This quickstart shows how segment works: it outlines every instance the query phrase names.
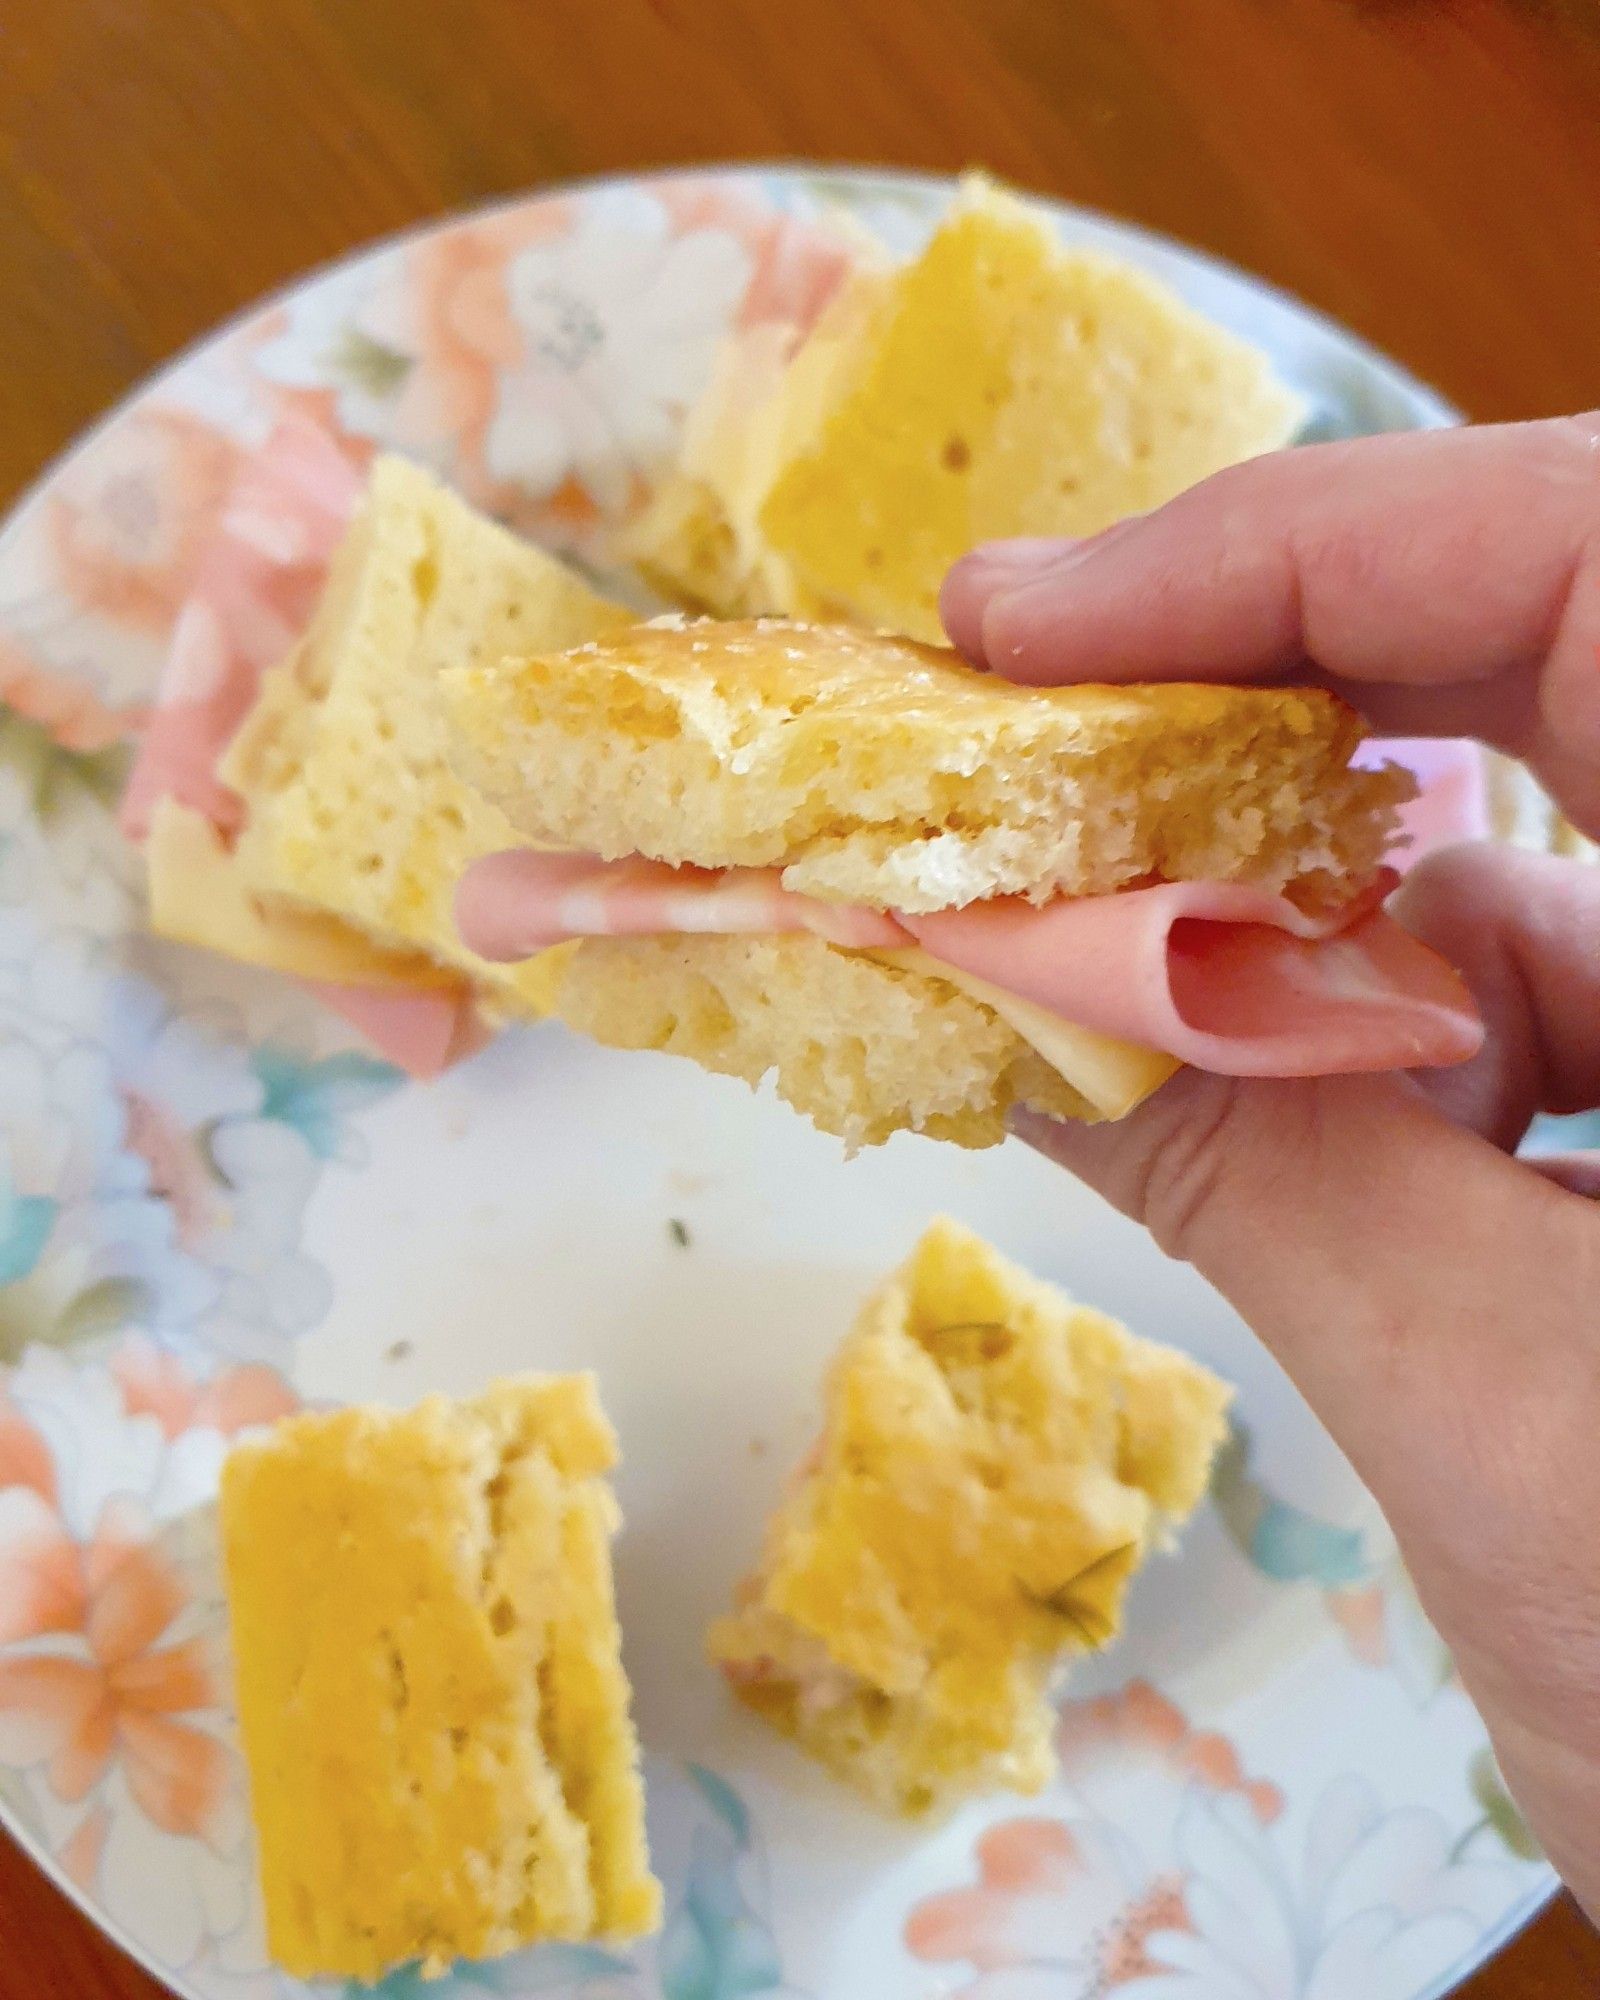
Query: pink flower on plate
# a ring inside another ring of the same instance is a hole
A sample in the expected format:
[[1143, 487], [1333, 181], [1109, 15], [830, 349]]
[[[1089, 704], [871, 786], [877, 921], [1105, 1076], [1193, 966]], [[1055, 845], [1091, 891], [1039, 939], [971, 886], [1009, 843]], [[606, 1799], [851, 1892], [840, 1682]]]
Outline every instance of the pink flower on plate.
[[977, 1843], [978, 1882], [928, 1898], [913, 1911], [904, 1928], [907, 1949], [926, 1961], [965, 1960], [981, 1976], [962, 1990], [963, 2000], [1045, 2000], [1084, 2000], [1153, 1969], [1142, 1948], [1146, 1936], [1185, 1924], [1180, 1878], [1147, 1877], [1130, 1845], [1109, 1828], [1042, 1818], [1020, 1818], [993, 1826]]
[[207, 1163], [195, 1135], [184, 1127], [155, 1099], [128, 1088], [122, 1092], [126, 1111], [126, 1149], [146, 1162], [151, 1192], [164, 1200], [172, 1211], [177, 1242], [184, 1250], [194, 1250], [203, 1242], [225, 1197]]
[[396, 437], [425, 447], [451, 467], [463, 490], [482, 505], [493, 501], [495, 484], [485, 466], [485, 440], [496, 406], [498, 372], [516, 365], [522, 342], [507, 293], [506, 274], [512, 259], [533, 246], [553, 240], [571, 225], [572, 204], [565, 200], [539, 200], [427, 238], [409, 253], [406, 269], [417, 358], [396, 404]]
[[118, 624], [160, 636], [166, 632], [189, 588], [202, 550], [237, 471], [241, 451], [236, 443], [187, 411], [145, 402], [95, 437], [63, 472], [43, 504], [47, 537], [65, 590], [76, 605]]
[[557, 238], [521, 249], [505, 268], [505, 290], [518, 337], [514, 360], [499, 371], [496, 404], [483, 441], [486, 466], [492, 477], [543, 502], [576, 487], [601, 511], [621, 511], [646, 481], [669, 461], [684, 415], [709, 377], [714, 355], [749, 284], [753, 261], [741, 239], [718, 227], [678, 230], [662, 201], [643, 189], [607, 189], [579, 202], [572, 227]]
[[229, 1437], [296, 1406], [288, 1386], [263, 1368], [239, 1367], [202, 1375], [138, 1338], [97, 1367], [37, 1348], [0, 1383], [0, 1763], [20, 1776], [28, 1810], [59, 1865], [102, 1908], [174, 1968], [239, 1925], [244, 1913], [242, 1774], [223, 1734], [225, 1623], [208, 1507]]
[[21, 643], [0, 633], [0, 703], [39, 726], [53, 743], [68, 751], [90, 756], [121, 741], [142, 721], [145, 711], [142, 704], [120, 709], [107, 704], [92, 687], [40, 665]]
[[1419, 1807], [1386, 1808], [1365, 1776], [1349, 1774], [1333, 1780], [1312, 1804], [1302, 1836], [1291, 1845], [1263, 1826], [1235, 1797], [1191, 1791], [1182, 1808], [1174, 1842], [1185, 1885], [1185, 1922], [1151, 1934], [1145, 1948], [1153, 1967], [1128, 1987], [1126, 2000], [1406, 2000], [1433, 1991], [1492, 1931], [1518, 1893], [1517, 1865], [1463, 1858], [1460, 1841], [1438, 1813]]
[[154, 1546], [149, 1521], [137, 1504], [109, 1501], [88, 1544], [75, 1544], [57, 1513], [35, 1493], [19, 1486], [0, 1494], [0, 1760], [16, 1769], [41, 1769], [52, 1792], [67, 1805], [82, 1802], [119, 1762], [136, 1804], [155, 1825], [171, 1834], [204, 1835], [226, 1792], [227, 1754], [214, 1735], [195, 1724], [196, 1713], [215, 1708], [221, 1698], [205, 1643], [173, 1632], [190, 1602], [181, 1581]]
[[0, 698], [65, 751], [89, 758], [134, 733], [142, 721], [173, 622], [191, 584], [206, 538], [241, 458], [239, 444], [192, 411], [148, 398], [79, 447], [44, 493], [16, 513], [0, 546]]
[[48, 1445], [28, 1419], [11, 1404], [4, 1382], [0, 1380], [0, 1493], [13, 1489], [30, 1492], [48, 1504], [53, 1503], [56, 1495], [56, 1483], [53, 1463]]
[[1282, 1811], [1278, 1788], [1247, 1776], [1233, 1747], [1220, 1733], [1195, 1729], [1179, 1707], [1147, 1682], [1138, 1679], [1112, 1694], [1066, 1705], [1058, 1728], [1064, 1811], [1003, 1821], [987, 1829], [976, 1846], [977, 1881], [927, 1897], [910, 1913], [904, 1932], [907, 1949], [924, 1961], [964, 1961], [979, 1976], [959, 1991], [962, 2000], [1087, 2000], [1157, 1972], [1148, 1941], [1188, 1928], [1184, 1873], [1172, 1851], [1173, 1827], [1185, 1799], [1195, 1795], [1235, 1800], [1251, 1820], [1265, 1825]]
[[406, 451], [445, 471], [469, 496], [482, 501], [492, 497], [483, 466], [483, 440], [495, 406], [497, 372], [516, 364], [521, 341], [506, 295], [506, 265], [523, 249], [558, 236], [569, 224], [573, 204], [565, 198], [541, 198], [451, 226], [375, 260], [327, 273], [261, 318], [252, 331], [252, 364], [258, 382], [284, 415], [310, 416], [349, 439], [370, 441]]
[[825, 224], [784, 212], [738, 181], [689, 177], [655, 182], [655, 191], [679, 230], [718, 228], [742, 241], [752, 260], [752, 274], [731, 323], [735, 330], [777, 323], [791, 328], [796, 341], [809, 330], [849, 274], [861, 261], [862, 249]]
[[211, 1429], [230, 1439], [247, 1429], [277, 1421], [297, 1409], [298, 1400], [278, 1372], [262, 1364], [245, 1364], [224, 1369], [207, 1381], [196, 1380], [172, 1353], [136, 1335], [123, 1342], [109, 1364], [129, 1416], [152, 1415], [169, 1441], [192, 1429]]
[[1064, 1774], [1070, 1778], [1111, 1757], [1124, 1768], [1142, 1761], [1161, 1767], [1178, 1783], [1195, 1782], [1216, 1794], [1239, 1794], [1260, 1823], [1269, 1824], [1283, 1812], [1283, 1792], [1271, 1782], [1247, 1777], [1235, 1747], [1219, 1732], [1194, 1730], [1181, 1709], [1146, 1680], [1135, 1679], [1113, 1694], [1063, 1705], [1056, 1737]]

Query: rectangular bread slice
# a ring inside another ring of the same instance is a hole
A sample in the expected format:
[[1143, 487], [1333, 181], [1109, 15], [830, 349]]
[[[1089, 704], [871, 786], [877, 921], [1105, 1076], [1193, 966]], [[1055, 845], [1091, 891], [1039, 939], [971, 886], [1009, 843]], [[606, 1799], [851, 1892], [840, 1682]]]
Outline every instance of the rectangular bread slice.
[[[568, 1026], [608, 1046], [671, 1053], [754, 1086], [770, 1073], [783, 1100], [852, 1149], [880, 1143], [902, 1129], [973, 1148], [998, 1145], [1005, 1136], [1007, 1112], [1018, 1104], [1058, 1117], [1118, 1116], [1172, 1073], [1172, 1061], [1053, 1021], [1039, 1009], [1013, 1006], [1019, 1028], [918, 952], [893, 954], [893, 962], [836, 948], [804, 933], [767, 937], [697, 936], [589, 940], [548, 953], [553, 1011]], [[1108, 1091], [1098, 1087], [1097, 1055], [1116, 1067]]]
[[972, 1232], [943, 1218], [930, 1226], [906, 1265], [869, 1300], [829, 1372], [823, 1432], [768, 1525], [762, 1560], [708, 1644], [741, 1700], [886, 1809], [913, 1815], [981, 1788], [1038, 1791], [1054, 1770], [1050, 1685], [1058, 1663], [1116, 1637], [1130, 1577], [1200, 1503], [1225, 1429], [1229, 1388], [1187, 1355], [1142, 1339], [1018, 1269]]
[[1348, 705], [1322, 690], [1187, 684], [1024, 686], [973, 669], [955, 651], [843, 626], [774, 619], [696, 621], [668, 614], [561, 652], [524, 652], [447, 669], [440, 694], [456, 766], [528, 839], [616, 858], [637, 853], [675, 864], [782, 867], [784, 887], [826, 899], [925, 913], [997, 895], [1100, 896], [1152, 880], [1231, 880], [1335, 904], [1370, 879], [1395, 828], [1394, 804], [1414, 789], [1401, 773], [1351, 768], [1364, 725]]
[[302, 644], [267, 678], [255, 709], [226, 754], [219, 774], [246, 798], [250, 816], [235, 850], [236, 871], [253, 894], [336, 916], [382, 945], [422, 953], [469, 978], [505, 1013], [543, 1012], [547, 984], [540, 966], [490, 967], [461, 947], [451, 915], [454, 886], [470, 860], [525, 841], [499, 810], [460, 781], [448, 765], [436, 699], [440, 669], [531, 647], [560, 650], [629, 623], [632, 615], [600, 597], [560, 562], [480, 515], [418, 468], [396, 457], [377, 460], [363, 505], [336, 557], [323, 596]]
[[617, 1449], [590, 1376], [508, 1379], [467, 1402], [433, 1397], [407, 1413], [367, 1407], [299, 1416], [235, 1450], [224, 1467], [221, 1510], [240, 1724], [249, 1771], [270, 1950], [296, 1976], [371, 1980], [412, 1959], [436, 1973], [455, 1957], [488, 1958], [540, 1940], [638, 1936], [657, 1925], [661, 1900], [645, 1852], [642, 1791], [612, 1593], [609, 1545], [619, 1519], [606, 1479]]
[[893, 272], [866, 269], [847, 285], [786, 368], [760, 376], [760, 358], [725, 357], [690, 428], [687, 464], [632, 535], [633, 556], [655, 581], [698, 609], [842, 617], [932, 641], [940, 637], [937, 590], [949, 563], [979, 541], [1014, 535], [1085, 536], [1158, 504], [1224, 466], [1289, 443], [1304, 413], [1298, 399], [1275, 379], [1264, 354], [1185, 304], [1168, 286], [1129, 263], [1097, 251], [1063, 247], [1043, 213], [974, 176], [920, 254]]

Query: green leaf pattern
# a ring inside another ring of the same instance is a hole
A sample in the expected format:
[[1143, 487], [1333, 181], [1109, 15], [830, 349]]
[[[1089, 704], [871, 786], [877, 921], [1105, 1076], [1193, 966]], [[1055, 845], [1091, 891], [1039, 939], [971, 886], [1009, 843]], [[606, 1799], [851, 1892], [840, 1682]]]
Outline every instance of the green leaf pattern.
[[398, 394], [414, 367], [413, 358], [373, 337], [354, 325], [346, 325], [329, 360], [334, 373], [350, 380], [370, 396], [380, 400]]
[[70, 750], [56, 743], [42, 726], [0, 703], [0, 765], [12, 772], [25, 786], [35, 818], [47, 828], [74, 802], [85, 799], [106, 810], [114, 807], [126, 779], [131, 753], [128, 746], [120, 743], [94, 752]]

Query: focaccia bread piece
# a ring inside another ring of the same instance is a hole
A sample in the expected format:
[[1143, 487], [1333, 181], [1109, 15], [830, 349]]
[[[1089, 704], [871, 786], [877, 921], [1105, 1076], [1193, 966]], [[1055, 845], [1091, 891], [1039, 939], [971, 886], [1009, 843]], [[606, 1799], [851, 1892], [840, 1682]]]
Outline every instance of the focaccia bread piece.
[[1185, 1354], [1140, 1338], [1012, 1265], [969, 1229], [936, 1220], [904, 1266], [868, 1302], [829, 1371], [823, 1432], [768, 1525], [761, 1561], [708, 1646], [741, 1700], [852, 1785], [889, 1810], [914, 1814], [982, 1788], [1037, 1792], [1053, 1773], [1051, 1682], [1062, 1663], [1117, 1636], [1130, 1577], [1199, 1505], [1226, 1428], [1227, 1386]]
[[1275, 379], [1265, 354], [1187, 305], [1169, 286], [1130, 263], [1098, 251], [1064, 247], [1041, 211], [973, 176], [921, 253], [898, 269], [864, 268], [838, 296], [791, 360], [778, 367], [750, 334], [735, 335], [687, 431], [685, 465], [630, 537], [630, 552], [657, 584], [692, 606], [726, 615], [760, 611], [843, 618], [936, 641], [938, 586], [950, 563], [978, 542], [1013, 535], [1085, 536], [1157, 505], [1220, 468], [1290, 442], [1304, 416], [1300, 399]]
[[275, 1960], [294, 1975], [372, 1980], [413, 1958], [435, 1973], [456, 1957], [487, 1958], [539, 1940], [638, 1936], [659, 1922], [660, 1895], [645, 1854], [642, 1792], [612, 1592], [610, 1542], [619, 1518], [606, 1478], [617, 1449], [590, 1376], [511, 1378], [464, 1402], [434, 1396], [407, 1413], [367, 1407], [301, 1415], [235, 1450], [224, 1466], [221, 1509], [240, 1723], [249, 1770], [270, 1945]]

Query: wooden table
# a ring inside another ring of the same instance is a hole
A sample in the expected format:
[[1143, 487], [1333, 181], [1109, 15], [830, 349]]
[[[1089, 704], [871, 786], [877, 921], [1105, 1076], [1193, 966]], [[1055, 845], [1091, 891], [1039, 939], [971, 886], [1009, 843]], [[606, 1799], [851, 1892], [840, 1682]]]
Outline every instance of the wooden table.
[[[874, 0], [261, 0], [0, 0], [0, 501], [10, 497], [85, 423], [158, 362], [263, 291], [366, 238], [488, 197], [574, 174], [703, 159], [800, 156], [950, 169], [978, 160], [1018, 181], [1125, 215], [1240, 261], [1347, 322], [1483, 419], [1600, 404], [1600, 4], [1595, 0]], [[0, 1996], [54, 2000], [153, 2000], [156, 1989], [96, 1936], [0, 1837]], [[1600, 1989], [1600, 1943], [1562, 1903], [1469, 1988], [1473, 2000], [1568, 2000]]]

